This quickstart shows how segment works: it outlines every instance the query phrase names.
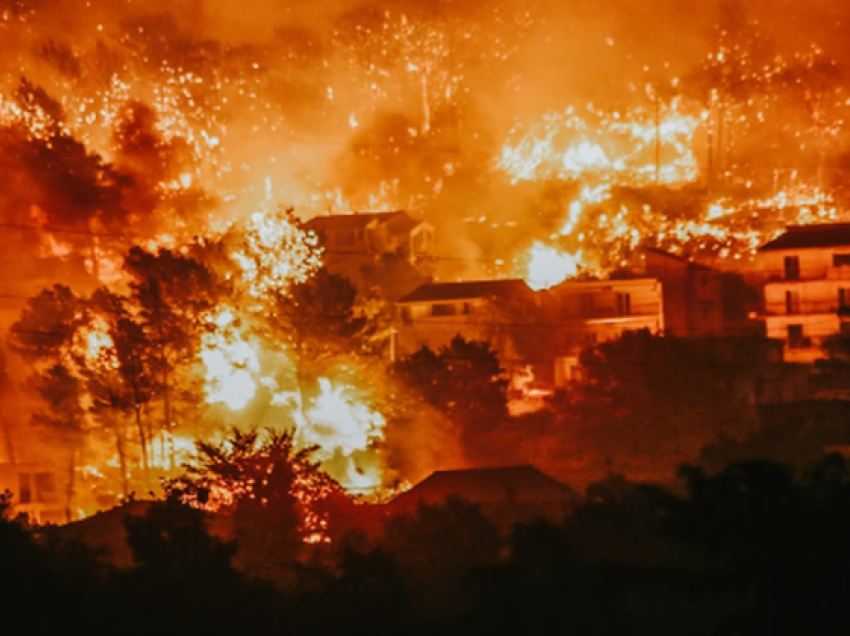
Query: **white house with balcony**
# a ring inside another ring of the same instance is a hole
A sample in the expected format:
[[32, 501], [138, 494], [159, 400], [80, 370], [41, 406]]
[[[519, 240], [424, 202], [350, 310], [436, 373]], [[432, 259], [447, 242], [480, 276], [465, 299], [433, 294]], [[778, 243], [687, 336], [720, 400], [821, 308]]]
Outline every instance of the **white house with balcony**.
[[758, 250], [760, 266], [765, 279], [764, 294], [764, 313], [767, 337], [784, 341], [784, 358], [786, 362], [810, 363], [824, 356], [822, 345], [826, 338], [841, 333], [850, 333], [850, 224], [829, 224], [823, 225], [789, 226], [784, 233]]

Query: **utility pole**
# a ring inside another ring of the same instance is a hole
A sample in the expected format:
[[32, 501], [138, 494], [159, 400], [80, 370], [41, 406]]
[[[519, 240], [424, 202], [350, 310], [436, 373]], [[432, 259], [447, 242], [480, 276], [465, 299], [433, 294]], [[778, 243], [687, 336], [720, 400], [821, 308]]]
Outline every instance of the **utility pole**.
[[657, 89], [655, 92], [654, 90], [655, 104], [655, 181], [656, 185], [660, 184], [661, 156], [661, 123], [660, 100]]

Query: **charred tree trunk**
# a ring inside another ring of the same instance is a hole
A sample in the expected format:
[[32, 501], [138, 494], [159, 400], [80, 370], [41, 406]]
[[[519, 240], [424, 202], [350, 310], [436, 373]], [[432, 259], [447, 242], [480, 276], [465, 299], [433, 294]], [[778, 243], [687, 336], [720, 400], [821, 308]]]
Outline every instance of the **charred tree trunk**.
[[68, 470], [68, 475], [65, 502], [65, 512], [66, 522], [70, 523], [72, 520], [71, 506], [73, 499], [75, 487], [76, 457], [78, 450], [74, 447], [70, 452]]
[[119, 466], [121, 473], [122, 492], [125, 500], [129, 497], [129, 486], [126, 453], [123, 436], [121, 433], [121, 428], [117, 417], [113, 417], [111, 423], [116, 443], [116, 449], [119, 459]]
[[137, 401], [134, 405], [134, 410], [135, 422], [140, 439], [141, 455], [141, 462], [145, 477], [146, 485], [149, 480], [150, 472], [149, 467], [148, 450], [147, 437], [141, 415], [141, 406]]

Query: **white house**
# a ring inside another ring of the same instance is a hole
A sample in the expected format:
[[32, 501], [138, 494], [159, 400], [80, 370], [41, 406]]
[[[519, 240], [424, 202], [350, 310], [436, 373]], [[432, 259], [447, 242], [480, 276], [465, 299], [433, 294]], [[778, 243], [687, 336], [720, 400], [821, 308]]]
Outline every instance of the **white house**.
[[764, 288], [764, 314], [767, 337], [784, 341], [784, 359], [788, 362], [808, 363], [824, 356], [822, 345], [826, 338], [841, 333], [850, 333], [850, 224], [830, 224], [826, 225], [789, 226], [784, 234], [761, 247], [758, 252], [761, 270], [766, 280]]

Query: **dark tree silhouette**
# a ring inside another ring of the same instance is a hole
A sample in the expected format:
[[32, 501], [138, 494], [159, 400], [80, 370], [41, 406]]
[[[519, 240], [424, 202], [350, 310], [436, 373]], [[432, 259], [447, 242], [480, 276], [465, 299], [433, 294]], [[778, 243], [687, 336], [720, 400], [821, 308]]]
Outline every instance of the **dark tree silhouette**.
[[506, 380], [498, 359], [488, 343], [479, 341], [468, 341], [458, 335], [452, 341], [437, 352], [425, 347], [408, 357], [397, 362], [394, 368], [402, 382], [419, 393], [424, 401], [435, 408], [451, 421], [460, 431], [468, 452], [474, 452], [476, 439], [480, 433], [497, 428], [507, 416]]
[[[125, 261], [125, 270], [130, 276], [131, 299], [139, 311], [138, 322], [147, 345], [144, 357], [151, 372], [151, 384], [162, 403], [162, 430], [170, 430], [178, 424], [175, 417], [176, 387], [181, 379], [180, 373], [196, 355], [200, 342], [200, 337], [207, 325], [204, 319], [215, 307], [223, 290], [216, 277], [204, 264], [178, 253], [163, 249], [154, 254], [139, 247], [132, 247]], [[126, 337], [136, 339], [136, 327], [126, 322]]]
[[303, 551], [305, 537], [320, 530], [329, 521], [323, 517], [322, 503], [332, 495], [340, 493], [340, 488], [310, 459], [313, 449], [296, 449], [290, 432], [265, 431], [262, 435], [256, 431], [242, 432], [234, 428], [226, 441], [220, 444], [197, 442], [198, 460], [188, 466], [184, 475], [165, 483], [168, 492], [186, 502], [231, 512], [233, 516], [233, 532], [238, 550], [236, 557], [238, 565], [252, 576], [285, 584], [290, 582], [296, 561]]

